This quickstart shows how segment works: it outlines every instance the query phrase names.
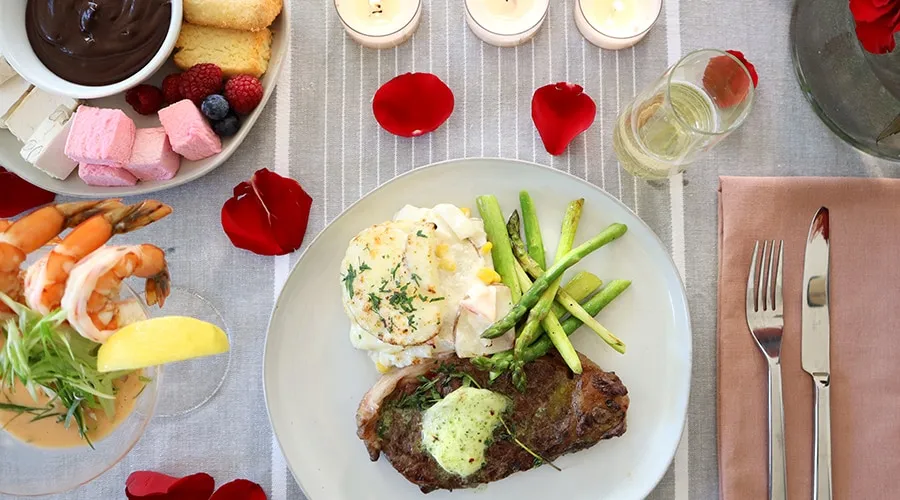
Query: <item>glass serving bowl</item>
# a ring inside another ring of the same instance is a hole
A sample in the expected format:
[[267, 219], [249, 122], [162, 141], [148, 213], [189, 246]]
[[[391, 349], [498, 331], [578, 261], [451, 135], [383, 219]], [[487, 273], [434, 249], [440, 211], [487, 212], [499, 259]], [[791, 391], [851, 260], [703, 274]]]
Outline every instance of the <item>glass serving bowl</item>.
[[872, 55], [863, 50], [855, 35], [855, 27], [847, 0], [795, 0], [790, 29], [792, 59], [801, 90], [820, 119], [839, 137], [852, 146], [864, 152], [887, 160], [900, 161], [900, 134], [880, 141], [875, 140], [900, 112], [900, 48], [888, 55]]
[[[160, 367], [152, 367], [143, 370], [143, 375], [151, 379], [138, 396], [133, 411], [106, 437], [93, 443], [94, 449], [86, 445], [72, 448], [41, 448], [27, 444], [0, 429], [0, 494], [19, 496], [35, 496], [67, 492], [93, 480], [114, 466], [126, 456], [142, 436], [154, 413], [157, 402], [162, 371]], [[122, 289], [122, 298], [134, 298], [141, 304], [145, 315], [149, 317], [150, 313], [135, 291], [125, 284]], [[29, 418], [25, 415], [17, 418]]]

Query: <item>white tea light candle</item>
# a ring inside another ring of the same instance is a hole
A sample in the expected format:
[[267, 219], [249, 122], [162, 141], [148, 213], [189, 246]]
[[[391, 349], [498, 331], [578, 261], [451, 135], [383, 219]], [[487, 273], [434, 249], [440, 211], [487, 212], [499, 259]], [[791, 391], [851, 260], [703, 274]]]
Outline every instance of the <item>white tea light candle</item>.
[[389, 48], [402, 44], [412, 37], [419, 24], [422, 13], [422, 0], [334, 0], [334, 4], [343, 25], [349, 36], [361, 45], [375, 49]]
[[465, 0], [467, 22], [471, 30], [481, 39], [487, 43], [502, 47], [509, 47], [521, 44], [533, 37], [541, 27], [546, 17], [549, 5], [549, 0]]
[[662, 0], [577, 0], [575, 4], [575, 11], [574, 15], [577, 26], [584, 37], [599, 48], [616, 50], [633, 46], [643, 38], [657, 20], [661, 11]]

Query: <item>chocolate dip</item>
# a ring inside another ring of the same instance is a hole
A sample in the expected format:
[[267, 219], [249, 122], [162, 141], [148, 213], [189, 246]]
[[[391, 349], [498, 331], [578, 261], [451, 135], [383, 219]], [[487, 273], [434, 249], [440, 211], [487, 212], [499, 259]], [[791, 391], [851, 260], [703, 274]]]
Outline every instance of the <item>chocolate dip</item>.
[[172, 9], [170, 0], [27, 0], [25, 24], [29, 41], [39, 60], [51, 71], [62, 78], [76, 84], [98, 86], [120, 82], [139, 71], [156, 55], [168, 32]]

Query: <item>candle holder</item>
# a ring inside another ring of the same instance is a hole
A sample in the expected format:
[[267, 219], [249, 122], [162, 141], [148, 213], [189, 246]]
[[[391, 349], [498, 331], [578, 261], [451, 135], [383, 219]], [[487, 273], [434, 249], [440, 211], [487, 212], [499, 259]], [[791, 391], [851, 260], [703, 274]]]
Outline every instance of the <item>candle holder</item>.
[[334, 0], [334, 5], [340, 20], [349, 36], [358, 43], [364, 46], [375, 49], [383, 49], [395, 47], [405, 42], [411, 38], [418, 27], [423, 11], [423, 0]]
[[659, 17], [662, 9], [662, 0], [576, 0], [574, 10], [574, 16], [577, 27], [584, 37], [593, 44], [604, 49], [617, 50], [633, 46], [641, 40], [655, 24]]
[[467, 22], [472, 32], [486, 43], [500, 47], [512, 47], [523, 43], [531, 39], [541, 27], [546, 19], [549, 6], [549, 0], [465, 0]]

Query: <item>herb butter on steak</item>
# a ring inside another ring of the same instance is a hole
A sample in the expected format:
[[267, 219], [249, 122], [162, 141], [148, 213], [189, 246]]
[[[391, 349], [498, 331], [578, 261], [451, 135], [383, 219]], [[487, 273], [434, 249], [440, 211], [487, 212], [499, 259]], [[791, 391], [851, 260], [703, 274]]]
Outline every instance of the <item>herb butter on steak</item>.
[[[581, 354], [583, 373], [575, 376], [557, 354], [545, 356], [525, 365], [528, 384], [525, 392], [516, 391], [507, 373], [490, 384], [487, 373], [477, 369], [469, 361], [452, 356], [434, 359], [386, 374], [364, 397], [357, 413], [358, 435], [364, 442], [374, 462], [383, 452], [394, 468], [426, 493], [438, 489], [466, 488], [501, 479], [513, 473], [542, 465], [535, 458], [513, 440], [513, 436], [542, 458], [552, 461], [562, 455], [591, 447], [600, 440], [620, 436], [626, 431], [626, 413], [629, 403], [626, 388], [614, 373], [606, 372]], [[422, 419], [424, 411], [464, 384], [473, 384], [506, 396], [510, 401], [502, 417], [506, 425], [497, 425], [491, 437], [485, 442], [484, 463], [477, 471], [464, 477], [444, 470], [422, 445]]]

